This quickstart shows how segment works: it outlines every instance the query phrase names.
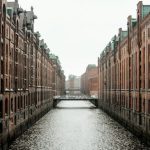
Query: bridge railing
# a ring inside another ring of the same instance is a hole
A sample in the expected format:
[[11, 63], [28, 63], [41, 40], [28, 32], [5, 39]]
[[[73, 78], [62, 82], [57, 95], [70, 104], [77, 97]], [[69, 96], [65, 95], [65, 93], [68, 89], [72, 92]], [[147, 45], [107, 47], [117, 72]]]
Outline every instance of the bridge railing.
[[78, 95], [74, 96], [75, 95], [65, 95], [61, 96], [54, 96], [53, 100], [54, 99], [59, 99], [63, 100], [64, 98], [64, 100], [69, 99], [67, 100], [71, 99], [72, 101], [72, 99], [76, 100], [80, 100], [83, 99], [84, 100], [97, 99], [96, 97], [87, 96], [83, 96], [82, 94], [82, 96]]
[[89, 101], [95, 105], [97, 108], [98, 106], [98, 99], [90, 96], [86, 96], [82, 95], [83, 96], [77, 96], [66, 95], [62, 96], [55, 96], [53, 100], [53, 106], [56, 107], [59, 102], [64, 100], [69, 101], [75, 100], [76, 101]]

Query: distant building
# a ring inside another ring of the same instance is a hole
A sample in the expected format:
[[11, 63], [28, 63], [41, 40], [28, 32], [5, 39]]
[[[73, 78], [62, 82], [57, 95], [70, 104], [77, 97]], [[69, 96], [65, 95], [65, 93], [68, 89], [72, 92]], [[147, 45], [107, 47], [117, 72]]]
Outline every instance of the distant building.
[[81, 88], [81, 84], [80, 81], [81, 81], [80, 77], [73, 75], [69, 75], [69, 77], [67, 81], [66, 82], [66, 90], [68, 94], [80, 94], [81, 92], [80, 93]]
[[89, 64], [86, 69], [86, 71], [83, 75], [82, 73], [81, 80], [81, 92], [84, 94], [97, 97], [98, 95], [98, 69], [96, 65], [94, 64]]

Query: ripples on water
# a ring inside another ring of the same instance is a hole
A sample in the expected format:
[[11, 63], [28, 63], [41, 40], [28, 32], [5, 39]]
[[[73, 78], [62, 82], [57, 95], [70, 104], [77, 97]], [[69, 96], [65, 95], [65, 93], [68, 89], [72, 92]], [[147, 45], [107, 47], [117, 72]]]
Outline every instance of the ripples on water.
[[149, 150], [149, 148], [140, 143], [140, 141], [128, 131], [120, 125], [99, 109], [95, 109], [93, 105], [89, 102], [79, 101], [81, 102], [70, 101], [59, 102], [57, 109], [53, 109], [37, 122], [33, 127], [28, 130], [21, 136], [10, 146], [10, 150]]

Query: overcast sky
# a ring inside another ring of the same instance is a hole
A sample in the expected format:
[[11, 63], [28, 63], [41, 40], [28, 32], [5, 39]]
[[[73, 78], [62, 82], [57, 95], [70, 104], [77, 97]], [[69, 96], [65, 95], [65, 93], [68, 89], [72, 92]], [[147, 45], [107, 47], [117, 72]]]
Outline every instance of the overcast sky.
[[[24, 9], [29, 10], [32, 5], [34, 7], [34, 11], [38, 18], [35, 22], [35, 30], [38, 30], [50, 49], [52, 53], [54, 53], [59, 56], [62, 66], [66, 76], [68, 77], [69, 74], [80, 75], [84, 72], [88, 64], [97, 64], [97, 59], [102, 51], [114, 35], [118, 33], [118, 29], [121, 27], [126, 30], [127, 18], [130, 14], [131, 15], [136, 18], [136, 11], [138, 0], [19, 0], [20, 6]], [[143, 0], [143, 4], [150, 4], [150, 0]]]

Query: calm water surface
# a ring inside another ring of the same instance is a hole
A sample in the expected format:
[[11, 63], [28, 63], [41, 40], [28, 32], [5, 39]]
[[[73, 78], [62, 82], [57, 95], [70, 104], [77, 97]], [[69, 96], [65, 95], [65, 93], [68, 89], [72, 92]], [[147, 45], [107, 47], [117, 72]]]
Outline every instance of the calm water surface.
[[10, 150], [148, 150], [150, 149], [143, 144], [134, 136], [132, 134], [102, 111], [98, 109], [94, 109], [94, 106], [90, 102], [80, 101], [81, 102], [73, 101], [63, 101], [58, 104], [58, 108], [52, 110], [48, 113], [36, 123], [33, 127], [28, 130], [20, 137], [10, 146]]

